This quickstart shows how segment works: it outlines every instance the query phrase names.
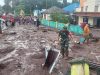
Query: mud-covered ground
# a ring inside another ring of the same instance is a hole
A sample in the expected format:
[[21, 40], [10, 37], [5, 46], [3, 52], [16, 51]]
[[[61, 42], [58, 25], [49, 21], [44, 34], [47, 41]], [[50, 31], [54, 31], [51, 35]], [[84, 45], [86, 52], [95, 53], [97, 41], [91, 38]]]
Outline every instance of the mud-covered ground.
[[[36, 27], [35, 27], [31, 25], [20, 25], [12, 28], [8, 28], [8, 29], [3, 31], [3, 34], [0, 34], [0, 75], [49, 75], [47, 71], [44, 71], [42, 65], [44, 64], [45, 60], [45, 54], [44, 47], [47, 46], [52, 46], [57, 48], [58, 49], [59, 49], [59, 45], [57, 44], [58, 40], [58, 35], [56, 31], [58, 31], [53, 29], [43, 27], [42, 25], [40, 28], [40, 30], [37, 30]], [[74, 47], [70, 48], [69, 56], [74, 57], [72, 58], [80, 57], [84, 57], [93, 62], [100, 64], [100, 41], [98, 42], [91, 42], [87, 45], [88, 44], [79, 45], [76, 47]], [[68, 66], [68, 61], [71, 59], [67, 60], [64, 59], [60, 58], [59, 58], [59, 60], [56, 65], [54, 71], [53, 69], [52, 75], [61, 75], [65, 74]], [[92, 31], [95, 36], [99, 37], [100, 34], [100, 30], [93, 29]], [[91, 74], [94, 75], [96, 74]]]

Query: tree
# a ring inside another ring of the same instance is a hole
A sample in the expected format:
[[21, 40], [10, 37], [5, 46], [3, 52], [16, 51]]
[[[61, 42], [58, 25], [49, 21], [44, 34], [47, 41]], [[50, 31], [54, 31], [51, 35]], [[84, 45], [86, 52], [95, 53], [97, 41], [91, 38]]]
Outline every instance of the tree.
[[5, 5], [10, 5], [8, 4], [12, 1], [10, 0], [4, 0]]
[[25, 6], [23, 1], [20, 1], [18, 5], [16, 6], [15, 7], [15, 11], [16, 15], [19, 15], [21, 10], [25, 11]]
[[51, 19], [56, 22], [56, 21], [62, 23], [67, 23], [65, 24], [69, 23], [69, 17], [64, 15], [64, 14], [59, 13], [55, 12], [56, 13], [51, 14]]
[[[19, 10], [22, 9], [24, 10], [26, 14], [28, 14], [32, 13], [33, 10], [37, 9], [41, 10], [42, 9], [46, 9], [47, 7], [47, 9], [53, 6], [63, 7], [61, 6], [63, 5], [56, 0], [6, 0], [5, 1], [5, 5], [10, 5], [8, 4], [12, 1], [12, 9], [11, 7], [12, 11], [16, 10], [19, 14]], [[7, 6], [6, 7], [7, 9]]]
[[5, 5], [4, 4], [3, 9], [5, 13], [9, 13], [12, 12], [12, 9], [10, 5]]
[[12, 6], [13, 10], [16, 6], [18, 6], [20, 2], [20, 0], [11, 0], [12, 2]]
[[3, 12], [2, 6], [1, 5], [0, 8], [0, 16]]

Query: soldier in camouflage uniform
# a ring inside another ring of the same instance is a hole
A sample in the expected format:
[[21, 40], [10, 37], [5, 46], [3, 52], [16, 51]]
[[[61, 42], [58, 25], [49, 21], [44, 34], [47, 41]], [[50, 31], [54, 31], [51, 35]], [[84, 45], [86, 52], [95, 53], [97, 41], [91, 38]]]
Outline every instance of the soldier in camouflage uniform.
[[61, 49], [61, 53], [64, 59], [65, 54], [68, 58], [69, 51], [68, 53], [69, 41], [69, 30], [68, 32], [67, 27], [63, 27], [63, 31], [62, 29], [59, 33], [60, 41]]

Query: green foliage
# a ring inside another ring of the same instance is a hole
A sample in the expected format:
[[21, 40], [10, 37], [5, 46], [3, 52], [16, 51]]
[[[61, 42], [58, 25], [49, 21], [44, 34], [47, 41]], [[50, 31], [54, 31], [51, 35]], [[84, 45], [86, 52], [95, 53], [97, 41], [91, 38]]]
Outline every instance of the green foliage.
[[0, 7], [0, 15], [4, 12], [1, 6]]
[[18, 7], [17, 5], [15, 9], [16, 15], [19, 15], [21, 10], [25, 11], [23, 10], [25, 10], [24, 5], [18, 5]]
[[8, 13], [13, 11], [12, 10], [12, 9], [10, 5], [4, 5], [3, 8], [4, 12]]
[[[19, 4], [19, 6], [21, 2], [23, 2], [25, 10], [25, 14], [30, 14], [34, 11], [33, 10], [37, 9], [41, 10], [42, 9], [46, 9], [47, 7], [47, 9], [53, 6], [63, 7], [62, 6], [62, 4], [58, 2], [56, 1], [58, 0], [20, 0]], [[18, 5], [18, 2], [17, 3]], [[36, 8], [36, 6], [37, 6], [37, 7]]]
[[[19, 13], [20, 9], [21, 9], [25, 11], [25, 14], [32, 14], [35, 9], [39, 9], [39, 10], [43, 9], [47, 9], [53, 6], [56, 6], [62, 8], [65, 6], [67, 6], [67, 4], [68, 4], [66, 0], [64, 0], [64, 4], [61, 3], [56, 0], [8, 0], [4, 0], [5, 4], [3, 7], [6, 13], [7, 12], [11, 12], [16, 11], [14, 12]], [[12, 9], [9, 4], [11, 1], [12, 1]], [[37, 7], [36, 8], [36, 6], [37, 6]]]
[[56, 21], [62, 23], [67, 23], [65, 24], [69, 23], [69, 17], [63, 14], [58, 13], [55, 13], [51, 14], [51, 19], [56, 22]]
[[5, 5], [9, 5], [9, 4], [11, 0], [4, 0], [5, 4]]

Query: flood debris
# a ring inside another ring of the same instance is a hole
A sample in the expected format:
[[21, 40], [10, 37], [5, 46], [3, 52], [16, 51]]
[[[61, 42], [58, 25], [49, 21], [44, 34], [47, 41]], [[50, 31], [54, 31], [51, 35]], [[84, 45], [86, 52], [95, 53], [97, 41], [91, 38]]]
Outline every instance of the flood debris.
[[[0, 71], [0, 75], [46, 75], [44, 74], [49, 75], [48, 73], [51, 73], [53, 75], [61, 75], [65, 74], [66, 70], [67, 67], [69, 63], [67, 62], [71, 59], [67, 60], [64, 60], [60, 54], [59, 56], [59, 58], [56, 62], [56, 59], [52, 64], [51, 69], [50, 67], [49, 72], [44, 73], [43, 67], [42, 64], [45, 64], [46, 58], [48, 58], [47, 54], [45, 57], [45, 47], [47, 47], [49, 49], [53, 48], [58, 50], [58, 52], [60, 48], [58, 38], [58, 34], [57, 32], [58, 30], [48, 28], [41, 26], [39, 30], [35, 30], [37, 29], [33, 26], [29, 25], [19, 25], [13, 28], [8, 29], [3, 31], [3, 33], [10, 33], [11, 31], [11, 34], [8, 34], [3, 36], [3, 34], [0, 34], [0, 62], [2, 66], [1, 67]], [[80, 48], [74, 48], [72, 42], [70, 42], [70, 46], [69, 50], [70, 50], [69, 56], [76, 58], [80, 57], [81, 56], [87, 58], [87, 59], [97, 63], [100, 63], [99, 58], [100, 52], [99, 48], [100, 44], [99, 40], [98, 43], [92, 42], [88, 45], [87, 44], [79, 45], [81, 44], [76, 45]], [[46, 32], [41, 31], [44, 29], [46, 29]], [[57, 59], [57, 56], [56, 57]]]
[[[51, 74], [54, 68], [54, 67], [58, 61], [60, 55], [60, 51], [55, 49], [53, 49], [49, 47], [45, 49], [45, 56], [46, 58], [45, 63], [43, 67], [44, 69], [48, 69], [49, 73], [50, 74]], [[49, 48], [50, 48], [50, 49], [49, 50]]]

